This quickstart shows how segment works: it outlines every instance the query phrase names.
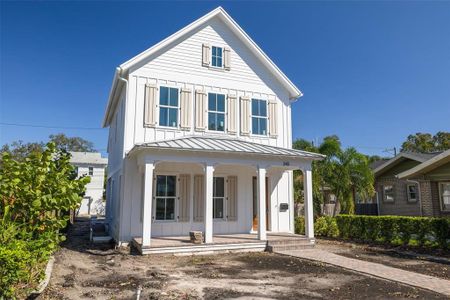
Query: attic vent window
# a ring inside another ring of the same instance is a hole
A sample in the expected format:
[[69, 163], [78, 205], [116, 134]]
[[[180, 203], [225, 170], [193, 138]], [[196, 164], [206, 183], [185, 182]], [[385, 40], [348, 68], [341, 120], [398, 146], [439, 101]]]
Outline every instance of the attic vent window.
[[222, 68], [223, 66], [223, 48], [214, 46], [212, 46], [212, 66]]

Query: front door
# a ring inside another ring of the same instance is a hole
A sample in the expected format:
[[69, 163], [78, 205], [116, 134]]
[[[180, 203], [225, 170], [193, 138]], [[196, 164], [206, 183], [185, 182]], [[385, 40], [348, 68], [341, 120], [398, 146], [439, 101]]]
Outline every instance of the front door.
[[[259, 230], [258, 229], [258, 223], [257, 200], [258, 202], [257, 195], [257, 177], [253, 177], [252, 184], [253, 204], [253, 218], [252, 229], [255, 231]], [[266, 193], [266, 227], [268, 230], [269, 224], [269, 211], [270, 207], [269, 202], [268, 178], [266, 177], [265, 183]]]

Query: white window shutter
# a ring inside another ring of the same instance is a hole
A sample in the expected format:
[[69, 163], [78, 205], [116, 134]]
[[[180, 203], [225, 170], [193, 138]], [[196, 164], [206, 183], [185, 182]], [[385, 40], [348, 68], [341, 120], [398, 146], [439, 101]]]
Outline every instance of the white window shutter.
[[250, 122], [251, 118], [250, 103], [250, 97], [246, 96], [242, 96], [240, 100], [241, 107], [240, 116], [240, 129], [241, 135], [249, 135], [250, 133]]
[[269, 101], [269, 133], [270, 137], [275, 137], [278, 135], [277, 130], [277, 103], [274, 101]]
[[237, 133], [236, 128], [236, 99], [237, 99], [236, 95], [228, 95], [227, 100], [227, 129], [228, 133], [234, 135]]
[[224, 69], [226, 70], [230, 70], [231, 66], [231, 52], [229, 47], [224, 47]]
[[198, 131], [204, 131], [206, 128], [206, 116], [205, 118], [206, 110], [206, 92], [205, 92], [201, 90], [196, 90], [195, 97], [195, 130]]
[[156, 125], [156, 121], [157, 99], [157, 86], [153, 84], [146, 84], [145, 87], [144, 111], [144, 126], [153, 127]]
[[190, 130], [191, 126], [191, 91], [192, 90], [183, 88], [182, 90], [181, 88], [180, 115], [180, 126], [181, 130]]
[[190, 192], [190, 175], [188, 174], [181, 174], [179, 177], [179, 216], [178, 221], [181, 222], [189, 222], [190, 220], [189, 212], [190, 210], [189, 204]]
[[210, 45], [204, 43], [202, 46], [202, 66], [208, 67], [210, 64]]
[[204, 204], [205, 200], [204, 197], [205, 193], [204, 188], [204, 176], [202, 175], [195, 175], [194, 178], [194, 197], [193, 201], [194, 217], [194, 222], [202, 222], [204, 219]]
[[238, 183], [237, 176], [229, 176], [227, 179], [228, 183], [227, 188], [227, 197], [228, 201], [227, 206], [227, 217], [228, 221], [236, 221], [237, 219], [237, 200], [238, 194], [237, 185]]

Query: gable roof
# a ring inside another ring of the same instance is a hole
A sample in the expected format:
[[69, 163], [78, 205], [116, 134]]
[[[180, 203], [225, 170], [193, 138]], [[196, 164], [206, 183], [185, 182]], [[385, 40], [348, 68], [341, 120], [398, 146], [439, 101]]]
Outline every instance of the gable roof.
[[70, 163], [75, 165], [82, 164], [90, 164], [98, 166], [106, 167], [108, 163], [108, 159], [101, 156], [101, 153], [95, 152], [75, 152], [71, 151], [73, 152], [68, 152], [71, 154]]
[[375, 167], [373, 171], [375, 175], [377, 175], [384, 171], [393, 167], [406, 159], [408, 159], [416, 161], [420, 163], [421, 163], [439, 154], [440, 153], [424, 153], [404, 152], [400, 152], [398, 155], [382, 164], [376, 167]]
[[291, 100], [295, 100], [303, 95], [302, 93], [249, 36], [231, 17], [221, 6], [217, 8], [178, 31], [150, 48], [139, 54], [117, 67], [114, 77], [103, 122], [103, 127], [109, 126], [111, 119], [110, 112], [115, 110], [115, 106], [119, 96], [118, 89], [118, 85], [124, 80], [121, 80], [122, 76], [126, 76], [131, 68], [141, 63], [158, 51], [171, 44], [175, 41], [188, 35], [213, 18], [219, 18], [250, 50], [255, 57], [260, 61], [288, 92]]
[[396, 177], [402, 179], [406, 179], [416, 177], [424, 174], [445, 164], [449, 162], [450, 162], [450, 150], [447, 150], [438, 155], [437, 155], [426, 161], [412, 168], [397, 175]]
[[252, 142], [237, 138], [210, 136], [203, 136], [193, 135], [167, 140], [163, 140], [136, 145], [132, 150], [133, 151], [140, 149], [151, 149], [166, 150], [183, 151], [200, 152], [219, 153], [250, 154], [268, 156], [278, 156], [294, 158], [304, 158], [314, 160], [322, 160], [325, 156], [321, 154], [309, 152], [301, 150], [284, 148]]

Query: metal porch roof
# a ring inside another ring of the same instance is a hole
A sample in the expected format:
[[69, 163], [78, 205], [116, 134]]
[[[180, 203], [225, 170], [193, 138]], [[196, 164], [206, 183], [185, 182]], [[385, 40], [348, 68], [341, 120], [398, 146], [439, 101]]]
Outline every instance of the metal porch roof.
[[319, 154], [300, 150], [284, 148], [251, 142], [236, 138], [209, 136], [187, 136], [168, 140], [164, 140], [141, 144], [135, 146], [136, 149], [149, 148], [176, 150], [214, 152], [221, 152], [264, 155], [281, 156], [286, 156], [300, 158], [307, 158], [316, 160], [324, 158], [326, 156]]

